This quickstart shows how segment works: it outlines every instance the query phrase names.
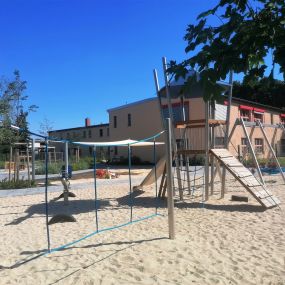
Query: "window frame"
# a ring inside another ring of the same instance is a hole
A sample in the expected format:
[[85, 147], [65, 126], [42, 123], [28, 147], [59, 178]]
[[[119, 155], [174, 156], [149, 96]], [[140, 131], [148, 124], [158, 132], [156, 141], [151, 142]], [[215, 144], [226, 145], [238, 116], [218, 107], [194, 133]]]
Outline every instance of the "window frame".
[[127, 126], [130, 127], [132, 126], [132, 120], [131, 115], [132, 114], [128, 113], [128, 119], [127, 117], [128, 122], [127, 120]]
[[260, 154], [264, 154], [264, 139], [262, 138], [255, 138], [254, 141], [254, 147], [255, 153]]
[[114, 128], [117, 128], [117, 117], [115, 114], [113, 117], [113, 124]]

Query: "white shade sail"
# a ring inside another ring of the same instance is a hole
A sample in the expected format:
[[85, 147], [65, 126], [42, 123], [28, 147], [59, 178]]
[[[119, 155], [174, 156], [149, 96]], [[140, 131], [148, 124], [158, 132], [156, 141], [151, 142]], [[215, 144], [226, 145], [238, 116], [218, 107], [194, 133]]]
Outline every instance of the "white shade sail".
[[[154, 144], [154, 142], [142, 141], [140, 141], [129, 139], [125, 140], [118, 141], [104, 142], [73, 142], [73, 144], [89, 146], [102, 146], [100, 147], [109, 146], [127, 146], [129, 145], [133, 147], [142, 146], [153, 146]], [[164, 143], [162, 142], [155, 142], [155, 145], [164, 145]]]

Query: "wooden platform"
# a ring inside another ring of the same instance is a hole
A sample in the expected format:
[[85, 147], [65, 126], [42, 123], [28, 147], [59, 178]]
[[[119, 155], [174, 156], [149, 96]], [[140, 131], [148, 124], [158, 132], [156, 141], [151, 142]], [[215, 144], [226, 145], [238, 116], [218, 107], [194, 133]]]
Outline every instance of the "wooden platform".
[[[206, 120], [204, 119], [201, 119], [197, 120], [192, 120], [184, 121], [180, 121], [176, 123], [176, 128], [204, 128], [206, 123]], [[221, 120], [209, 119], [208, 122], [210, 127], [215, 127], [221, 125], [225, 125], [226, 123], [226, 121], [225, 120]]]
[[274, 196], [270, 191], [266, 189], [265, 185], [262, 185], [249, 170], [245, 167], [226, 149], [210, 149], [210, 153], [215, 156], [218, 161], [223, 164], [226, 168], [244, 187], [260, 204], [266, 208], [271, 208], [276, 206], [280, 203], [279, 199]]

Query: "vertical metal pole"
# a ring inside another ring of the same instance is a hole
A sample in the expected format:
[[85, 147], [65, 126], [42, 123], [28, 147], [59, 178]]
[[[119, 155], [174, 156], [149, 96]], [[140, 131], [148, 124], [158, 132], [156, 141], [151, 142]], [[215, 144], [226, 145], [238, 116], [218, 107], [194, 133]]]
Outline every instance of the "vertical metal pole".
[[27, 159], [26, 164], [27, 162], [27, 169], [28, 179], [29, 183], [31, 183], [30, 172], [30, 166], [29, 151], [29, 141], [26, 146], [26, 151]]
[[[187, 181], [188, 193], [190, 196], [191, 192], [191, 180], [190, 176], [189, 161], [189, 157], [186, 153], [185, 157], [186, 169]], [[189, 148], [188, 141], [188, 137], [186, 136], [184, 136], [185, 144], [185, 149], [188, 149]]]
[[[99, 231], [98, 214], [98, 203], [97, 186], [97, 177], [96, 173], [97, 171], [96, 154], [96, 146], [94, 146], [93, 149], [93, 169], [94, 181], [94, 185], [95, 203], [95, 211], [96, 225], [96, 229], [97, 233]], [[79, 152], [79, 147], [78, 150]]]
[[134, 221], [133, 220], [133, 196], [132, 189], [131, 172], [131, 148], [129, 144], [128, 145], [128, 162], [129, 172], [128, 170], [129, 174], [129, 191], [130, 207], [130, 222]]
[[258, 119], [257, 123], [259, 126], [262, 132], [268, 146], [277, 165], [279, 169], [279, 170], [284, 182], [285, 182], [285, 176], [283, 172], [279, 162], [277, 158], [273, 148], [269, 141], [262, 124]]
[[47, 238], [48, 248], [48, 252], [52, 251], [51, 250], [50, 245], [50, 239], [49, 224], [48, 217], [49, 219], [48, 202], [48, 140], [49, 139], [45, 138], [45, 174], [45, 206], [46, 222]]
[[167, 67], [166, 59], [164, 56], [162, 59], [164, 75], [165, 82], [165, 86], [166, 94], [168, 105], [169, 115], [172, 132], [172, 137], [171, 135], [172, 143], [172, 148], [174, 152], [174, 156], [176, 168], [177, 178], [178, 182], [179, 194], [180, 200], [183, 200], [183, 195], [181, 179], [181, 175], [179, 167], [179, 160], [177, 154], [177, 148], [175, 136], [173, 123], [173, 119], [174, 119], [172, 110], [171, 99], [168, 82]]
[[154, 137], [153, 146], [153, 154], [154, 168], [155, 184], [155, 198], [156, 200], [155, 211], [156, 216], [158, 212], [158, 195], [157, 174], [157, 169], [156, 148], [156, 141]]
[[[211, 188], [210, 195], [213, 195], [214, 191], [214, 177], [215, 179], [214, 170], [214, 157], [212, 154], [210, 158], [211, 164]], [[215, 148], [215, 125], [211, 126], [211, 143], [210, 141], [211, 148]], [[211, 118], [214, 119], [215, 119], [215, 108], [211, 103]]]
[[[62, 179], [68, 180], [69, 173], [68, 170], [68, 142], [65, 142], [65, 177]], [[68, 192], [66, 188], [64, 190], [64, 204], [68, 204]]]
[[170, 240], [175, 238], [174, 215], [174, 206], [173, 191], [172, 187], [173, 183], [172, 164], [172, 157], [171, 136], [172, 135], [171, 128], [171, 122], [169, 118], [166, 121], [167, 128], [166, 129], [166, 155], [167, 159], [166, 160], [167, 180], [167, 196], [168, 216], [169, 236]]
[[230, 76], [229, 80], [230, 88], [228, 99], [227, 112], [226, 122], [225, 139], [225, 148], [227, 148], [228, 150], [229, 140], [228, 140], [230, 125], [230, 119], [231, 111], [232, 99], [233, 81], [233, 71], [230, 71]]
[[[229, 143], [229, 135], [230, 121], [230, 117], [232, 101], [233, 80], [233, 72], [231, 69], [230, 74], [229, 81], [230, 87], [228, 99], [227, 112], [226, 122], [225, 139], [225, 148], [228, 149]], [[226, 191], [225, 180], [226, 182], [226, 173], [227, 171], [225, 167], [223, 167], [222, 171], [222, 175], [221, 198], [223, 198]]]
[[34, 182], [35, 178], [35, 140], [33, 137], [32, 142], [32, 179]]
[[69, 162], [68, 153], [68, 142], [65, 142], [65, 169], [66, 177], [68, 177], [68, 163], [69, 165], [68, 160]]
[[156, 93], [158, 98], [159, 109], [160, 111], [161, 123], [164, 130], [165, 128], [165, 123], [162, 109], [162, 105], [161, 98], [159, 93], [160, 89], [158, 80], [157, 71], [155, 68], [153, 71], [154, 79], [156, 89]]
[[209, 197], [209, 103], [207, 100], [205, 103], [205, 137], [204, 141], [205, 145], [205, 167], [204, 171], [205, 175], [205, 183], [204, 187], [205, 191], [205, 201], [207, 201]]

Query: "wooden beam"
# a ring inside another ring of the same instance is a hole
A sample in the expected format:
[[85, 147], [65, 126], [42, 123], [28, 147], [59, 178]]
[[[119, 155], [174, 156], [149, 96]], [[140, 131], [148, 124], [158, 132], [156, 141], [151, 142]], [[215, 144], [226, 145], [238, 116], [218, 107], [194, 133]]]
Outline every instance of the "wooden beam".
[[[201, 128], [205, 127], [206, 123], [207, 122], [203, 119], [199, 119], [201, 120], [196, 120], [180, 121], [175, 124], [175, 127], [178, 128]], [[221, 120], [209, 119], [209, 126], [214, 126], [225, 125], [226, 123], [226, 121], [225, 120]]]
[[178, 150], [177, 153], [179, 155], [186, 155], [201, 154], [205, 154], [205, 150]]

